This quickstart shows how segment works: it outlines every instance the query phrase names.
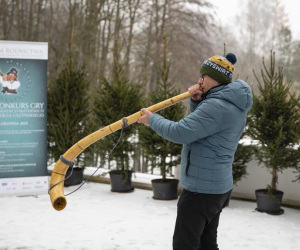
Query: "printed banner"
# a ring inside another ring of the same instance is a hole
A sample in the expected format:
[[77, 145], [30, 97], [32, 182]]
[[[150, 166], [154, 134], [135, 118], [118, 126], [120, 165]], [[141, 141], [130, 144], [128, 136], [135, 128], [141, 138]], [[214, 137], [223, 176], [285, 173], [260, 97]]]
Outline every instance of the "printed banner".
[[[13, 193], [13, 190], [19, 190], [18, 185], [25, 183], [20, 177], [36, 177], [34, 182], [44, 182], [47, 176], [47, 73], [48, 43], [0, 41], [0, 169], [1, 193], [3, 194], [9, 183], [15, 183], [13, 187], [9, 187], [8, 193]], [[39, 190], [42, 185], [33, 185], [29, 191], [34, 193], [34, 187], [37, 186]], [[16, 178], [16, 181], [12, 180], [7, 183], [7, 178]]]

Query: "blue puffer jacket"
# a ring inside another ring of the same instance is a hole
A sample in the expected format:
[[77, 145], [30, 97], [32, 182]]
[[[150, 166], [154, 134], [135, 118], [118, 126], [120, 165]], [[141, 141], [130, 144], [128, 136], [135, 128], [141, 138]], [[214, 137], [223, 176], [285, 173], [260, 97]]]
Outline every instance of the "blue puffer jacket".
[[215, 87], [209, 90], [205, 100], [197, 102], [190, 100], [190, 114], [186, 117], [178, 122], [169, 121], [157, 114], [153, 114], [149, 120], [149, 124], [156, 133], [166, 139], [176, 143], [183, 144], [181, 159], [181, 183], [184, 189], [193, 192], [212, 194], [222, 194], [227, 192], [233, 188], [232, 165], [239, 140], [245, 126], [247, 111], [252, 107], [252, 93], [250, 88], [243, 80], [237, 80], [229, 84]]

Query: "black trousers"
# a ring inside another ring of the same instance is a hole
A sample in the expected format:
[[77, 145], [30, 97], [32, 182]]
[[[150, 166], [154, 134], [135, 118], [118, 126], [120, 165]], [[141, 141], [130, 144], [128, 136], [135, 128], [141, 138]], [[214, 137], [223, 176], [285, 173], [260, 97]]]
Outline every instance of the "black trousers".
[[180, 196], [177, 206], [177, 216], [174, 234], [173, 237], [173, 250], [219, 250], [217, 242], [217, 230], [219, 223], [219, 218], [223, 208], [229, 204], [231, 190], [224, 194], [211, 194], [195, 193], [184, 190]]

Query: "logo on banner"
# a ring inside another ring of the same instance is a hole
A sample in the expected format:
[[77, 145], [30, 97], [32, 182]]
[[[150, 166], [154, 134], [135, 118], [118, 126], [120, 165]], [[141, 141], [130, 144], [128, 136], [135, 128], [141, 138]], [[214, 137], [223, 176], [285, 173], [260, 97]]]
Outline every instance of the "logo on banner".
[[23, 185], [29, 185], [33, 184], [33, 182], [23, 182]]
[[0, 100], [7, 102], [14, 102], [18, 100], [23, 99], [30, 89], [30, 85], [32, 81], [31, 79], [29, 70], [23, 62], [21, 63], [15, 60], [7, 60], [5, 63], [0, 65]]

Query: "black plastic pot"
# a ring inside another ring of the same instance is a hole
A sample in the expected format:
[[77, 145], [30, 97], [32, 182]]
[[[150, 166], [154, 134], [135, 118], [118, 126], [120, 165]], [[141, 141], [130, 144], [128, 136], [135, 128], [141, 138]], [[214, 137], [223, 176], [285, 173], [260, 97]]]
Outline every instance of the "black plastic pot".
[[260, 189], [255, 191], [256, 197], [257, 206], [257, 210], [261, 212], [265, 212], [271, 214], [280, 214], [281, 212], [281, 206], [282, 198], [284, 193], [281, 191], [277, 191], [277, 193], [273, 195], [279, 200], [279, 203], [278, 203], [273, 199], [271, 199], [266, 189]]
[[[72, 175], [66, 180], [64, 182], [64, 186], [66, 187], [74, 185], [78, 185], [78, 184], [82, 183], [83, 179], [83, 172], [84, 170], [80, 168], [74, 168], [73, 171]], [[68, 177], [71, 173], [71, 169], [69, 168], [66, 173], [66, 177]]]
[[175, 179], [155, 179], [151, 181], [152, 183], [153, 191], [154, 195], [153, 197], [154, 199], [163, 200], [173, 200], [178, 198], [177, 192], [179, 180]]
[[129, 192], [133, 191], [133, 187], [132, 189], [131, 184], [132, 172], [128, 172], [127, 180], [124, 183], [124, 179], [126, 178], [125, 174], [122, 174], [112, 171], [108, 173], [110, 174], [111, 190], [113, 192]]

